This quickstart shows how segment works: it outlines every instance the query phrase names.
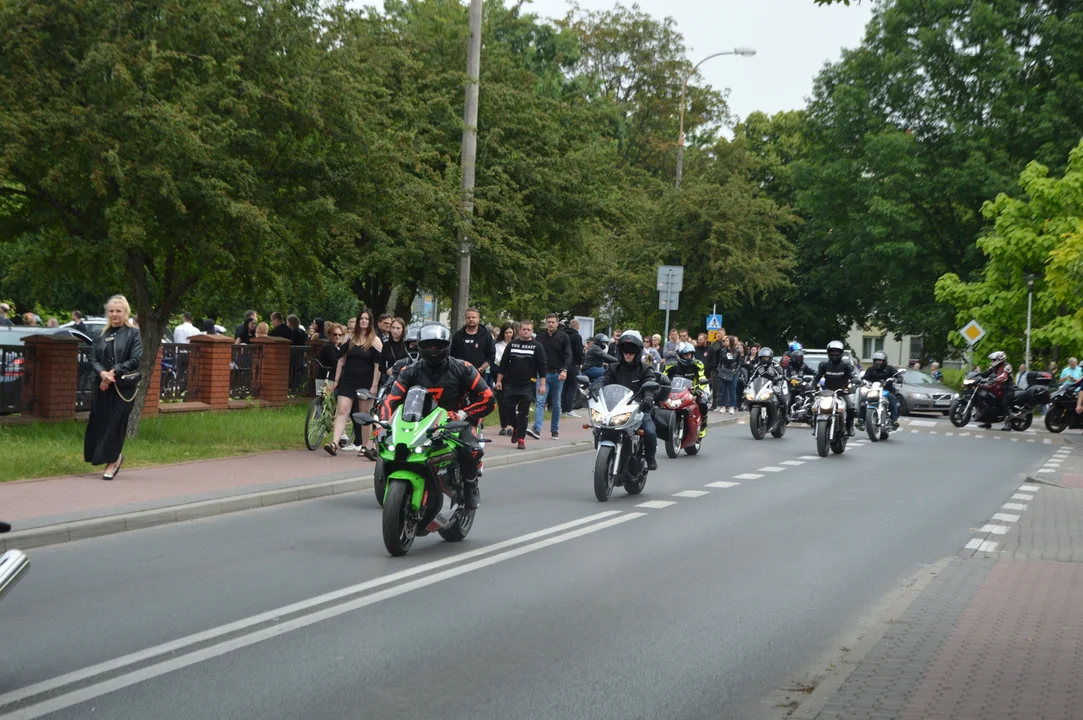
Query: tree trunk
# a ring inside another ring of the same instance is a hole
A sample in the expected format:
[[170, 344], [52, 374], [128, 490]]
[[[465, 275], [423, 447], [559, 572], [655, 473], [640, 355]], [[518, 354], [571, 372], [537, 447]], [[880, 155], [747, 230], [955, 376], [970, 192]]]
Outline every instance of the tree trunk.
[[139, 321], [143, 353], [140, 363], [141, 378], [129, 422], [127, 432], [127, 437], [137, 437], [144, 404], [147, 399], [147, 392], [152, 376], [156, 370], [155, 363], [161, 343], [161, 338], [164, 331], [164, 323], [158, 320], [153, 313], [148, 313], [149, 317], [144, 320], [144, 315], [140, 313]]

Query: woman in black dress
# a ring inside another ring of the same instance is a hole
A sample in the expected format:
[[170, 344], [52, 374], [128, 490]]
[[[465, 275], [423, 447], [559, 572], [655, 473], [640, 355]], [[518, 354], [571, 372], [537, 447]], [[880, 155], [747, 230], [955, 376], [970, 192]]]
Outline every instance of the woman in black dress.
[[389, 341], [383, 345], [383, 363], [385, 375], [390, 376], [394, 363], [407, 357], [407, 350], [405, 341], [406, 325], [404, 319], [396, 317], [392, 321], [389, 333]]
[[136, 389], [127, 381], [116, 382], [125, 374], [137, 372], [142, 355], [140, 331], [128, 325], [130, 306], [124, 295], [115, 295], [105, 306], [108, 324], [93, 343], [91, 354], [91, 364], [101, 383], [93, 390], [90, 415], [84, 440], [84, 460], [93, 465], [107, 464], [103, 479], [112, 480], [119, 472], [123, 459], [122, 450]]
[[[337, 410], [332, 437], [339, 438], [343, 433], [355, 400], [357, 400], [360, 412], [370, 412], [372, 400], [361, 400], [357, 398], [357, 390], [367, 389], [375, 397], [382, 372], [382, 357], [383, 345], [375, 329], [375, 320], [371, 310], [361, 310], [357, 317], [353, 334], [347, 341], [344, 351], [338, 362], [332, 389], [338, 391]], [[368, 433], [360, 433], [360, 437], [354, 439], [362, 446], [359, 454], [373, 460], [377, 457], [375, 451], [367, 444], [372, 440]], [[328, 442], [324, 447], [329, 454], [336, 455], [338, 450], [337, 442]]]

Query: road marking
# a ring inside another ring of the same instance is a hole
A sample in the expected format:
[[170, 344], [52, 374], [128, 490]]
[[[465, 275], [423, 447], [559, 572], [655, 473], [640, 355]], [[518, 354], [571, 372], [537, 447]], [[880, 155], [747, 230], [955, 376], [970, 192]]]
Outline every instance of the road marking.
[[733, 479], [740, 480], [752, 480], [759, 479], [765, 476], [761, 475], [763, 474], [747, 473], [737, 475], [733, 476]]
[[[492, 556], [421, 578], [297, 618], [176, 657], [56, 696], [13, 712], [11, 716], [29, 720], [60, 711], [116, 691], [284, 634], [299, 629], [480, 569], [635, 519], [645, 517], [647, 513], [623, 513], [613, 511], [618, 517], [534, 542]], [[15, 701], [14, 696], [30, 697], [44, 693], [43, 685], [55, 690], [74, 681], [59, 682], [72, 676], [92, 677], [131, 664], [125, 661], [130, 655], [0, 696], [0, 708]], [[175, 641], [134, 654], [152, 657], [173, 651], [162, 649], [177, 646]], [[280, 610], [253, 617], [266, 618], [260, 624], [285, 614]], [[436, 563], [429, 563], [403, 572], [423, 572]], [[107, 669], [89, 675], [85, 674], [103, 666]], [[254, 618], [230, 624], [250, 623]], [[552, 527], [540, 533], [552, 534]], [[491, 550], [495, 545], [480, 550]]]
[[928, 427], [936, 427], [936, 421], [922, 420], [910, 420], [907, 424], [911, 426]]
[[1002, 505], [1002, 508], [1008, 510], [1024, 511], [1028, 508], [1026, 504], [1016, 503], [1006, 503]]
[[779, 465], [794, 466], [799, 466], [805, 464], [803, 461], [788, 460], [786, 461], [781, 461]]
[[1026, 442], [1029, 443], [1033, 443], [1036, 441], [1033, 439], [1027, 439]]
[[1004, 513], [995, 513], [991, 519], [1003, 522], [1017, 522], [1021, 516], [1019, 515]]
[[1011, 528], [1010, 526], [1002, 525], [987, 524], [981, 528], [979, 532], [992, 533], [990, 534], [1000, 535], [1007, 534]]
[[919, 431], [917, 430], [911, 430], [910, 433], [913, 434], [919, 434]]
[[653, 500], [651, 501], [646, 501], [635, 506], [638, 507], [653, 509], [663, 509], [677, 503], [673, 501]]
[[993, 438], [991, 439], [998, 440], [1002, 439], [1003, 436], [999, 435], [995, 435], [991, 437]]
[[955, 432], [951, 431], [946, 431], [945, 434], [947, 436], [953, 436]]
[[1052, 443], [1051, 439], [1046, 438], [1042, 440], [1043, 444], [1052, 444]]
[[989, 552], [995, 551], [999, 544], [998, 542], [984, 541], [979, 538], [974, 538], [967, 543], [965, 547], [967, 549]]
[[704, 496], [709, 494], [709, 491], [691, 490], [685, 490], [672, 495], [673, 497], [692, 498], [696, 498]]
[[1011, 442], [1018, 442], [1018, 438], [1011, 438]]
[[784, 471], [786, 468], [775, 466], [767, 466], [758, 469], [758, 472], [768, 472], [775, 473]]
[[929, 434], [937, 434], [939, 433], [935, 430], [931, 430], [930, 432], [929, 430]]
[[804, 460], [817, 460], [822, 459], [818, 456], [814, 456], [807, 455], [803, 456], [799, 456], [799, 459]]
[[724, 481], [718, 481], [716, 482], [708, 483], [703, 487], [722, 488], [729, 488], [734, 487], [740, 485], [740, 483]]
[[1012, 495], [1010, 499], [1017, 500], [1022, 500], [1031, 501], [1035, 498], [1033, 494], [1021, 493], [1017, 493]]
[[965, 437], [970, 435], [972, 433], [968, 432], [960, 432], [959, 435], [961, 437]]
[[974, 437], [974, 439], [982, 439], [984, 436], [980, 434], [975, 434]]
[[1037, 473], [1050, 473], [1057, 472], [1053, 469], [1042, 468], [1037, 471]]
[[1026, 484], [1022, 484], [1019, 489], [1023, 491], [1030, 492], [1034, 492], [1039, 491], [1040, 487], [1036, 485]]

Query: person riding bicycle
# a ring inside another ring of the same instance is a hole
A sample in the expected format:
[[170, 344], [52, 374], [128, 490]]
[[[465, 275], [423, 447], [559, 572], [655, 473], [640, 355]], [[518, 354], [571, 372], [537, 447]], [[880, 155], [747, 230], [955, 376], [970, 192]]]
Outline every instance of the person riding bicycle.
[[[652, 381], [658, 381], [662, 376], [642, 362], [643, 342], [638, 331], [631, 330], [624, 332], [616, 342], [619, 361], [608, 366], [600, 381], [603, 386], [615, 384], [629, 388], [633, 393], [638, 394], [643, 384]], [[643, 432], [644, 448], [649, 470], [656, 470], [657, 433], [652, 413], [646, 411], [641, 428]]]
[[[494, 394], [474, 367], [467, 362], [450, 357], [451, 333], [443, 324], [431, 324], [420, 327], [417, 348], [421, 361], [410, 364], [402, 369], [380, 408], [380, 419], [388, 421], [403, 402], [409, 389], [416, 386], [426, 388], [436, 404], [462, 420], [470, 420], [475, 424], [491, 412], [495, 404]], [[463, 476], [466, 508], [476, 509], [480, 502], [478, 480], [483, 448], [471, 428], [459, 432], [458, 438], [465, 445], [456, 449], [456, 455]]]
[[[895, 379], [898, 369], [888, 364], [886, 353], [878, 351], [872, 354], [872, 365], [864, 372], [864, 379], [869, 382], [880, 382], [884, 390], [888, 391], [888, 396], [892, 429], [898, 429], [898, 402], [895, 393]], [[857, 422], [860, 429], [864, 430], [864, 417], [858, 417]]]
[[690, 342], [679, 342], [675, 348], [677, 362], [665, 368], [664, 373], [668, 378], [681, 377], [691, 380], [692, 384], [691, 391], [695, 398], [701, 414], [699, 438], [705, 437], [708, 420], [708, 408], [705, 388], [709, 386], [703, 362], [695, 359], [695, 348]]
[[845, 390], [844, 400], [846, 407], [846, 429], [849, 437], [854, 437], [854, 424], [856, 412], [850, 393], [852, 385], [857, 382], [857, 371], [852, 363], [843, 359], [844, 353], [844, 347], [841, 341], [834, 340], [827, 344], [827, 350], [828, 360], [821, 362], [818, 368], [813, 383], [815, 387], [823, 379], [825, 389], [834, 391]]
[[[995, 351], [988, 356], [990, 363], [990, 368], [980, 374], [987, 381], [981, 386], [997, 397], [999, 410], [1005, 420], [1001, 431], [1011, 431], [1010, 405], [1013, 387], [1012, 375], [1006, 359], [1006, 354], [1002, 351]], [[991, 423], [982, 423], [978, 426], [984, 429], [991, 429]]]

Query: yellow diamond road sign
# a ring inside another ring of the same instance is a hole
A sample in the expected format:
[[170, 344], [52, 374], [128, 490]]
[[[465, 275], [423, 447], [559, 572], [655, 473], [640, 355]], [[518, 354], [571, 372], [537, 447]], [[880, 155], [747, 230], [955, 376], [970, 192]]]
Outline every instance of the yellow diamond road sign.
[[959, 331], [970, 345], [974, 345], [986, 334], [984, 329], [978, 324], [976, 320], [972, 320]]

